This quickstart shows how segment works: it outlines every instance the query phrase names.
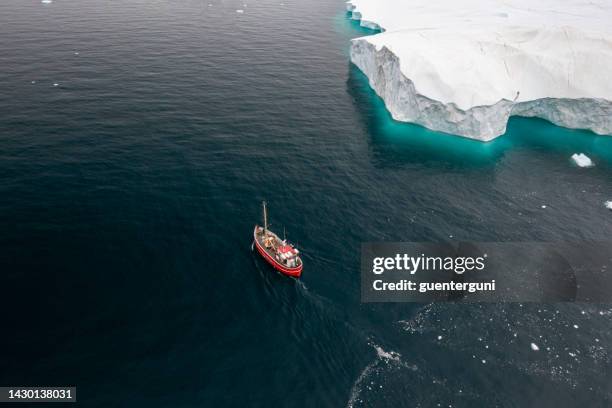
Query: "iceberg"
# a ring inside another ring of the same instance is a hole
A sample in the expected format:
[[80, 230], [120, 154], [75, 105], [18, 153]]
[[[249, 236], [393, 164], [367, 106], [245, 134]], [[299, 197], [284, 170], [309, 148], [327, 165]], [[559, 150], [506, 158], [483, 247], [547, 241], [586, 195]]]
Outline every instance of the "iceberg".
[[465, 0], [459, 4], [449, 0], [434, 2], [427, 0], [349, 0], [347, 8], [363, 27], [381, 29], [380, 33], [352, 40], [350, 54], [352, 62], [368, 77], [370, 85], [382, 99], [394, 120], [419, 124], [430, 129], [484, 141], [489, 141], [505, 133], [508, 119], [512, 115], [542, 118], [562, 127], [590, 130], [601, 135], [612, 135], [612, 23], [612, 3], [608, 0], [570, 0], [563, 2], [544, 0], [536, 2], [525, 0]]
[[606, 208], [612, 210], [612, 201], [606, 201], [604, 204]]
[[594, 166], [594, 164], [590, 158], [584, 154], [582, 153], [578, 153], [580, 154], [573, 154], [571, 157], [573, 161], [577, 166], [582, 167], [590, 167]]

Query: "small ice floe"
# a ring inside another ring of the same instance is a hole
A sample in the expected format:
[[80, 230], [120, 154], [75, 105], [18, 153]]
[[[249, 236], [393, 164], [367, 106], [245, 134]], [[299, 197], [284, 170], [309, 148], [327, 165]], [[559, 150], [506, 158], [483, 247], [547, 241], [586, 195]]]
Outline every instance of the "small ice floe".
[[437, 340], [442, 340], [443, 336], [441, 335], [440, 334], [437, 338]]
[[34, 80], [30, 82], [33, 84], [34, 84], [37, 82]]
[[241, 14], [245, 12], [244, 11], [243, 9], [237, 9], [236, 12], [237, 13]]
[[612, 200], [608, 201], [607, 200], [604, 204], [606, 208], [612, 210]]
[[78, 54], [80, 53], [75, 51], [74, 54], [76, 56], [80, 55]]
[[542, 210], [543, 209], [546, 209], [547, 207], [547, 205], [541, 205]]
[[59, 83], [53, 83], [54, 88], [55, 87], [59, 86]]
[[389, 352], [387, 352], [380, 347], [378, 346], [374, 346], [376, 350], [378, 357], [384, 360], [391, 360], [399, 362], [400, 360], [401, 355], [398, 353], [393, 351]]
[[594, 164], [590, 158], [584, 154], [582, 153], [576, 153], [571, 156], [571, 158], [575, 164], [579, 167], [590, 167], [594, 166]]
[[539, 345], [534, 344], [536, 343], [531, 343], [531, 349], [534, 351], [538, 351], [540, 350], [538, 346]]
[[574, 329], [578, 329], [580, 327], [576, 324], [574, 324], [573, 327]]
[[51, 4], [52, 2], [52, 0], [41, 0], [41, 3], [44, 4]]

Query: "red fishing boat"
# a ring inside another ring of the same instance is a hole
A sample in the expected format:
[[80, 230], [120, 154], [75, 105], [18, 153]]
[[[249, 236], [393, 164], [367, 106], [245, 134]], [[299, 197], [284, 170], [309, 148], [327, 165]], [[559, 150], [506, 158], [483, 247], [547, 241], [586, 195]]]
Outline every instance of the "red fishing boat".
[[263, 209], [264, 227], [256, 225], [254, 229], [254, 244], [256, 249], [263, 258], [278, 271], [288, 276], [296, 277], [300, 277], [303, 268], [303, 264], [298, 250], [291, 244], [286, 241], [286, 239], [281, 240], [277, 235], [268, 229], [266, 202], [262, 203]]

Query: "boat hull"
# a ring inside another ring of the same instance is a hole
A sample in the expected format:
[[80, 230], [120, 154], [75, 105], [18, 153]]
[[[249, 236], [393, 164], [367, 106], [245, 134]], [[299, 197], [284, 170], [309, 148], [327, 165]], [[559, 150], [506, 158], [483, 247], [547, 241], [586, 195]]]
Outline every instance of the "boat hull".
[[303, 267], [302, 263], [298, 266], [294, 268], [289, 268], [281, 264], [272, 257], [265, 249], [260, 243], [257, 237], [257, 232], [258, 226], [255, 226], [254, 233], [254, 241], [255, 247], [258, 253], [272, 266], [278, 271], [283, 274], [289, 276], [299, 278], [301, 275]]

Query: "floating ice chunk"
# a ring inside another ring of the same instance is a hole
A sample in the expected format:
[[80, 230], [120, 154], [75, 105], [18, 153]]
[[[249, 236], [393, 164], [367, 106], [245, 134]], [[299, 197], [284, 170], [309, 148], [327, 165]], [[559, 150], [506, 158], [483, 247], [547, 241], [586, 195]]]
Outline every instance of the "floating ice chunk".
[[400, 361], [400, 357], [401, 357], [399, 353], [393, 351], [389, 352], [386, 351], [380, 347], [379, 346], [375, 346], [376, 351], [379, 358], [386, 360]]
[[[604, 205], [605, 205], [605, 207], [611, 210], [612, 210], [612, 201], [606, 201]], [[601, 312], [600, 313], [601, 315]]]
[[440, 334], [437, 338], [438, 340], [442, 340], [443, 336], [441, 335]]
[[534, 344], [536, 343], [531, 343], [531, 349], [534, 351], [538, 351], [540, 350], [538, 346], [539, 345]]
[[594, 166], [593, 162], [592, 161], [589, 157], [582, 153], [576, 153], [571, 156], [571, 158], [576, 165], [580, 167], [590, 167]]
[[541, 205], [542, 210], [543, 209], [546, 209], [547, 207], [547, 205]]
[[59, 83], [54, 83], [53, 86], [55, 87], [59, 86]]
[[237, 9], [236, 12], [237, 13], [241, 14], [245, 12], [244, 11], [243, 9]]
[[44, 4], [51, 4], [52, 2], [52, 0], [41, 0], [41, 3]]
[[578, 329], [580, 327], [576, 324], [573, 325], [574, 329]]

